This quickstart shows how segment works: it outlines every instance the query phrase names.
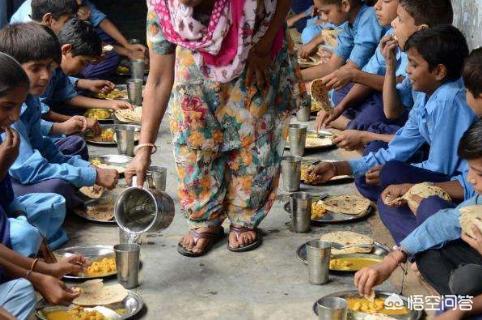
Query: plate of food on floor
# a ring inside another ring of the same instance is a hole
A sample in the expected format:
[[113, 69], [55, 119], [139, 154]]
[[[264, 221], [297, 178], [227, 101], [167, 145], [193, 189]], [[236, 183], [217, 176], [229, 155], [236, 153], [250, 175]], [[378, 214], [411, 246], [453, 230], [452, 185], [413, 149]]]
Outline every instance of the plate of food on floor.
[[[337, 231], [323, 234], [318, 240], [334, 243], [331, 251], [330, 270], [336, 272], [344, 272], [353, 273], [358, 271], [363, 268], [372, 266], [380, 262], [391, 251], [388, 247], [378, 242], [374, 241], [371, 237], [358, 233], [350, 231]], [[297, 258], [307, 265], [307, 259], [306, 246], [309, 241], [297, 248]]]
[[93, 165], [100, 168], [105, 169], [114, 169], [118, 171], [119, 175], [123, 175], [127, 166], [133, 159], [132, 157], [124, 155], [105, 155], [101, 156], [91, 156], [89, 161]]
[[107, 190], [102, 187], [94, 185], [95, 186], [84, 187], [79, 189], [79, 196], [83, 203], [72, 210], [76, 215], [84, 219], [94, 222], [108, 224], [115, 224], [114, 212], [115, 200], [123, 188], [119, 187], [113, 190]]
[[[325, 130], [317, 132], [313, 130], [309, 130], [307, 133], [305, 145], [305, 150], [319, 150], [328, 149], [336, 147], [336, 146], [333, 142], [334, 133], [330, 132], [332, 131]], [[290, 149], [289, 141], [287, 137], [287, 142], [285, 146], [286, 149]]]
[[101, 123], [112, 122], [113, 120], [112, 115], [112, 111], [105, 109], [94, 108], [86, 111], [84, 114], [85, 117], [95, 119]]
[[125, 85], [117, 85], [113, 90], [107, 93], [102, 93], [102, 92], [95, 94], [95, 97], [99, 99], [114, 100], [124, 100], [128, 99], [128, 95], [127, 90]]
[[318, 305], [322, 305], [331, 298], [340, 298], [345, 300], [347, 304], [348, 314], [348, 319], [355, 320], [417, 320], [422, 318], [422, 311], [414, 310], [410, 310], [409, 305], [409, 300], [405, 297], [394, 293], [383, 291], [374, 291], [372, 295], [368, 297], [360, 296], [357, 290], [347, 290], [333, 293], [325, 296], [316, 301], [313, 306], [313, 310], [316, 315], [318, 315]]
[[344, 175], [336, 176], [324, 183], [320, 183], [319, 180], [320, 180], [318, 176], [314, 174], [310, 174], [310, 170], [317, 164], [321, 162], [334, 162], [334, 160], [311, 160], [303, 159], [301, 165], [301, 180], [302, 184], [309, 186], [317, 186], [329, 184], [341, 183], [345, 183], [353, 181], [353, 176], [348, 175]]
[[57, 320], [84, 319], [107, 320], [128, 319], [137, 315], [144, 308], [144, 302], [140, 295], [132, 291], [126, 289], [119, 284], [112, 284], [106, 285], [99, 279], [87, 281], [70, 289], [81, 293], [69, 306], [51, 305], [44, 300], [39, 301], [36, 306], [36, 315], [38, 319], [45, 320]]
[[[312, 224], [319, 224], [353, 222], [365, 218], [374, 211], [370, 200], [357, 195], [348, 194], [338, 195], [333, 195], [323, 194], [321, 195], [313, 195], [312, 197], [311, 220]], [[286, 212], [291, 213], [290, 201], [283, 206]]]
[[53, 252], [54, 256], [59, 260], [74, 255], [81, 255], [88, 259], [90, 265], [86, 268], [84, 272], [77, 274], [68, 274], [64, 276], [65, 279], [76, 280], [83, 280], [112, 277], [117, 274], [116, 264], [114, 251], [112, 246], [100, 245], [95, 245], [91, 246], [76, 246], [60, 249]]
[[93, 144], [109, 146], [114, 146], [116, 145], [115, 136], [115, 132], [114, 125], [101, 125], [101, 132], [99, 135], [95, 135], [92, 131], [89, 131], [85, 134], [86, 142]]
[[114, 114], [117, 119], [120, 123], [127, 123], [140, 124], [141, 122], [142, 111], [142, 107], [136, 107], [132, 110], [125, 109], [123, 110], [116, 110]]

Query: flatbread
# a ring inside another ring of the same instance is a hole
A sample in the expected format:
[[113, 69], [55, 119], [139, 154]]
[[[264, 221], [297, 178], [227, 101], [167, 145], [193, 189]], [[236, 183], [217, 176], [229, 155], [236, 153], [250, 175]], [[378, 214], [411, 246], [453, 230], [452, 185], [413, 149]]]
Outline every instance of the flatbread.
[[134, 110], [119, 110], [115, 112], [115, 116], [122, 122], [129, 122], [129, 123], [133, 122], [137, 123], [141, 123], [142, 109], [142, 107], [135, 107]]
[[82, 292], [79, 297], [73, 300], [73, 304], [81, 306], [104, 306], [113, 304], [121, 302], [128, 296], [128, 292], [122, 285], [118, 284], [113, 284], [115, 285], [104, 286], [100, 289], [94, 290], [87, 292]]
[[417, 196], [424, 199], [428, 198], [432, 196], [436, 196], [441, 198], [447, 201], [452, 201], [450, 195], [446, 191], [432, 183], [424, 182], [413, 186], [409, 189], [407, 193], [400, 197], [393, 199], [386, 199], [385, 202], [386, 204], [391, 205], [405, 202], [406, 200], [408, 205], [413, 212], [417, 211], [419, 204], [415, 197], [412, 196]]
[[309, 137], [307, 136], [306, 138], [305, 147], [310, 148], [321, 147], [325, 146], [329, 146], [333, 145], [332, 139], [330, 138]]
[[459, 219], [462, 230], [463, 233], [473, 238], [476, 238], [472, 230], [472, 226], [477, 226], [482, 233], [482, 205], [474, 205], [465, 207], [459, 209], [460, 213], [460, 217]]
[[367, 199], [359, 196], [353, 195], [342, 195], [338, 196], [333, 196], [326, 199], [322, 201], [324, 208], [328, 211], [335, 213], [345, 214], [352, 215], [357, 215], [364, 214], [369, 209], [371, 202]]
[[104, 187], [96, 185], [92, 186], [85, 186], [79, 189], [80, 192], [86, 196], [92, 199], [99, 199], [103, 194], [105, 190]]
[[[340, 231], [336, 232], [328, 233], [322, 235], [320, 238], [321, 241], [331, 242], [338, 243], [342, 245], [359, 244], [366, 244], [373, 245], [374, 241], [371, 237], [367, 236], [357, 233], [349, 231]], [[340, 250], [332, 248], [331, 253], [333, 255], [345, 254], [360, 253], [370, 253], [373, 248], [369, 248], [363, 247], [364, 248], [356, 247], [352, 247]]]
[[326, 112], [330, 112], [333, 110], [332, 109], [329, 97], [329, 91], [326, 87], [322, 82], [321, 79], [318, 79], [313, 81], [311, 85], [312, 109], [319, 110], [323, 110]]

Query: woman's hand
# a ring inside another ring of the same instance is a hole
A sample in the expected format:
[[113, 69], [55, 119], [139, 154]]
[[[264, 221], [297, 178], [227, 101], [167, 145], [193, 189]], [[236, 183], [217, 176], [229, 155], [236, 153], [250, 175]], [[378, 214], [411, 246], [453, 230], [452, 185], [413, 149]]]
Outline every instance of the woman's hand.
[[59, 279], [63, 277], [64, 275], [69, 274], [77, 274], [83, 272], [84, 270], [89, 264], [88, 260], [85, 257], [77, 255], [73, 255], [63, 259], [57, 263], [47, 264], [47, 273], [50, 275]]
[[35, 288], [45, 299], [49, 304], [56, 305], [66, 305], [71, 303], [73, 299], [74, 299], [80, 295], [80, 292], [76, 292], [71, 289], [66, 287], [64, 283], [58, 279], [52, 276], [43, 274], [33, 273], [29, 278]]
[[125, 178], [128, 185], [132, 185], [132, 177], [135, 176], [137, 177], [137, 186], [142, 187], [144, 183], [147, 171], [150, 165], [151, 159], [150, 148], [142, 148], [137, 151], [135, 158], [129, 164], [126, 169], [125, 174]]
[[473, 224], [472, 229], [473, 233], [475, 237], [476, 238], [473, 238], [464, 233], [462, 235], [462, 239], [474, 249], [479, 252], [479, 253], [482, 257], [482, 233], [478, 227], [474, 225]]
[[18, 133], [14, 128], [6, 127], [5, 130], [5, 137], [3, 141], [0, 145], [0, 172], [6, 174], [11, 166], [15, 161], [17, 157], [19, 152], [20, 138]]

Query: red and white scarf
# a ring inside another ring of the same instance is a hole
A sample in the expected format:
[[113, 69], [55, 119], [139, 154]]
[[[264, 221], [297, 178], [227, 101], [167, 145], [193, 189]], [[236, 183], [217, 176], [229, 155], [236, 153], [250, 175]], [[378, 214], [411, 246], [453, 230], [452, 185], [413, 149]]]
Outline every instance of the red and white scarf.
[[[160, 27], [166, 40], [182, 47], [192, 50], [196, 63], [205, 76], [209, 79], [225, 83], [235, 79], [243, 72], [250, 49], [264, 36], [275, 14], [277, 0], [261, 0], [264, 5], [265, 16], [259, 24], [258, 31], [254, 32], [258, 2], [257, 0], [216, 0], [210, 18], [209, 24], [205, 26], [193, 17], [194, 8], [182, 5], [179, 0], [150, 0], [152, 5], [160, 20]], [[277, 35], [273, 44], [272, 53], [273, 57], [281, 49], [283, 38], [283, 29]]]

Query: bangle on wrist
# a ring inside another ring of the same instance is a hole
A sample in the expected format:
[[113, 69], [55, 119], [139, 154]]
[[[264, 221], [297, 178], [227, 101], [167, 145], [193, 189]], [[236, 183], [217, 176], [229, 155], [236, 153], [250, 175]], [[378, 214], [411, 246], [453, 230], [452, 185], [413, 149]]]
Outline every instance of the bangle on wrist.
[[25, 278], [28, 279], [29, 279], [30, 275], [34, 272], [34, 269], [39, 260], [39, 258], [35, 258], [37, 259], [34, 259], [29, 270], [27, 272], [26, 270]]
[[156, 153], [157, 151], [157, 146], [151, 143], [142, 143], [138, 145], [134, 148], [134, 154], [137, 154], [138, 150], [142, 148], [152, 148], [151, 153], [152, 154]]

